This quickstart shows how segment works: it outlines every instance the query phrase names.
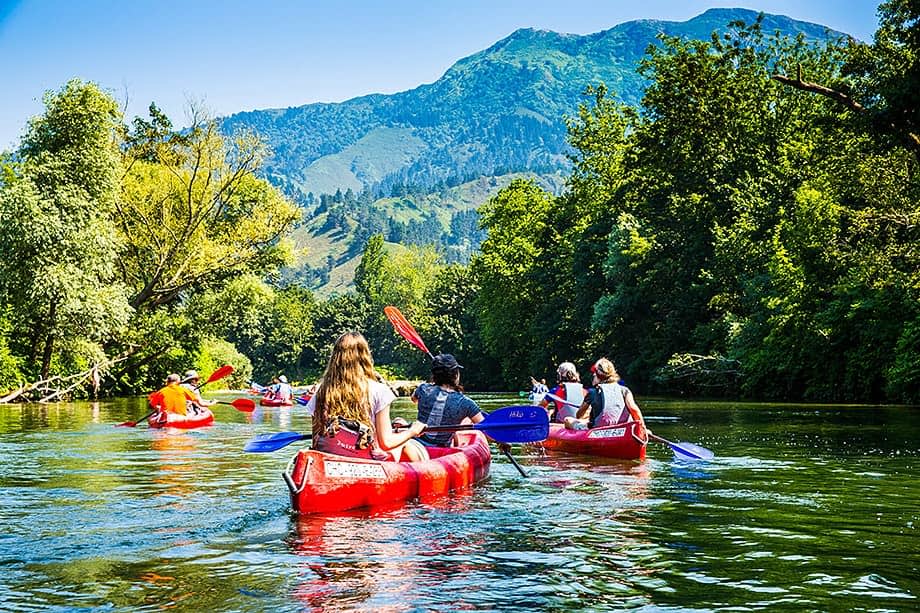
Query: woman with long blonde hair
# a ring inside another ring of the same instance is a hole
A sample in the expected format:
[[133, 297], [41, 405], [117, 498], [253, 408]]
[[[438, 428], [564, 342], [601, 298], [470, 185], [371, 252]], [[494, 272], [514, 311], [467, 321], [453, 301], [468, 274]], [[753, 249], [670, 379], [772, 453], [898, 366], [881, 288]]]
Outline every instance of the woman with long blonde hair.
[[[360, 332], [346, 332], [336, 340], [320, 386], [305, 409], [312, 415], [313, 447], [318, 450], [351, 455], [364, 455], [363, 450], [367, 449], [367, 456], [379, 459], [377, 449], [387, 451], [395, 462], [403, 458], [412, 461], [428, 459], [428, 454], [422, 445], [412, 439], [424, 430], [425, 424], [416, 420], [409, 429], [398, 432], [393, 431], [390, 418], [390, 405], [396, 396], [389, 387], [378, 380], [367, 341]], [[339, 434], [341, 429], [350, 430], [349, 422], [359, 424], [372, 434], [370, 446], [364, 447], [359, 443], [356, 449]]]

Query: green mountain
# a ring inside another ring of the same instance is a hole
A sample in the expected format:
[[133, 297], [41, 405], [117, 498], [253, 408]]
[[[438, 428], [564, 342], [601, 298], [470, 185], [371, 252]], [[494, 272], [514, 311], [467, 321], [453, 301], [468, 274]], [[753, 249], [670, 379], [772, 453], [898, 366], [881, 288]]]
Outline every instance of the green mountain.
[[[505, 177], [494, 182], [496, 191], [515, 172], [544, 177], [549, 184], [559, 186], [558, 177], [568, 171], [565, 117], [575, 115], [586, 87], [601, 83], [626, 104], [638, 104], [645, 84], [635, 67], [659, 33], [686, 38], [705, 39], [737, 19], [751, 24], [759, 13], [743, 9], [712, 9], [686, 22], [638, 20], [585, 36], [527, 29], [519, 30], [484, 50], [457, 62], [436, 82], [392, 95], [373, 94], [342, 102], [238, 113], [222, 120], [225, 132], [247, 127], [260, 133], [274, 151], [265, 171], [272, 181], [307, 209], [309, 222], [302, 232], [302, 242], [310, 245], [310, 256], [302, 275], [315, 287], [328, 286], [336, 269], [348, 269], [370, 231], [382, 231], [392, 242], [406, 242], [401, 223], [414, 227], [434, 217], [442, 223], [440, 237], [433, 221], [419, 239], [433, 239], [436, 244], [463, 243], [466, 238], [452, 235], [453, 215], [472, 210], [493, 194], [476, 182], [483, 177]], [[764, 15], [763, 29], [818, 40], [842, 35], [815, 24], [797, 21], [784, 16]], [[453, 255], [462, 260], [478, 244], [467, 243]], [[395, 202], [407, 203], [402, 213], [393, 215]], [[339, 192], [338, 199], [321, 198]], [[351, 280], [346, 271], [342, 283]]]

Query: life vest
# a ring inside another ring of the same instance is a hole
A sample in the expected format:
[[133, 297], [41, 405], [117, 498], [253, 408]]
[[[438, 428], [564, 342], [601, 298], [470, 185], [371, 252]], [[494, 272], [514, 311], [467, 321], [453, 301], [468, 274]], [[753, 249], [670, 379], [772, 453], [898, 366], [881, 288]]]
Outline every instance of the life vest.
[[373, 432], [368, 426], [355, 421], [334, 416], [328, 422], [322, 436], [314, 438], [313, 448], [321, 452], [350, 457], [363, 458], [377, 460], [392, 460], [392, 455], [380, 449], [376, 444]]
[[581, 383], [565, 382], [562, 388], [564, 399], [570, 402], [577, 403], [577, 407], [566, 404], [556, 403], [557, 407], [554, 419], [555, 422], [563, 423], [566, 417], [571, 417], [575, 418], [584, 398], [583, 387]]
[[624, 388], [617, 383], [609, 384], [599, 384], [598, 386], [600, 401], [600, 406], [591, 408], [600, 408], [600, 410], [590, 427], [598, 427], [619, 424], [629, 420], [630, 414], [627, 408], [624, 393]]

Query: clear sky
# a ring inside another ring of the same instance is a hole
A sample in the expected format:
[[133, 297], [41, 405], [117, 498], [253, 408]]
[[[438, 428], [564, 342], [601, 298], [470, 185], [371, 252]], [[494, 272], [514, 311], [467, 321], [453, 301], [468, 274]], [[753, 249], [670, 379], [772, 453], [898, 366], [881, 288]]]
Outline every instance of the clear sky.
[[623, 22], [638, 19], [684, 21], [712, 7], [743, 7], [825, 25], [869, 42], [877, 26], [877, 0], [761, 0], [753, 1], [641, 0], [260, 0], [0, 0], [0, 151], [16, 146], [29, 118], [43, 111], [42, 94], [76, 77], [97, 83], [114, 94], [126, 107], [128, 116], [143, 115], [152, 100], [179, 126], [185, 125], [188, 100], [200, 102], [217, 116], [245, 110], [295, 106], [318, 101], [335, 102], [370, 93], [393, 93], [435, 81], [456, 61], [485, 48], [519, 28], [526, 27], [581, 34], [603, 31]]

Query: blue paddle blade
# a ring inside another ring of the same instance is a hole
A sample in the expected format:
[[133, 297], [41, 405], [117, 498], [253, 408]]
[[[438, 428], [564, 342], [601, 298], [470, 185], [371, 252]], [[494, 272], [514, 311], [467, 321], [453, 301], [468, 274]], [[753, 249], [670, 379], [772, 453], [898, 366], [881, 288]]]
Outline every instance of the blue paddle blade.
[[256, 436], [245, 445], [243, 450], [247, 452], [270, 452], [284, 447], [300, 440], [311, 439], [312, 434], [303, 434], [296, 432], [280, 432], [282, 433], [261, 434]]
[[541, 407], [530, 405], [521, 405], [500, 408], [485, 416], [484, 420], [476, 424], [463, 424], [432, 426], [425, 430], [429, 432], [454, 432], [466, 430], [480, 430], [496, 441], [507, 443], [521, 443], [542, 441], [548, 436], [549, 426], [547, 412]]
[[549, 422], [547, 413], [542, 407], [531, 405], [508, 406], [494, 411], [473, 428], [486, 432], [494, 440], [505, 443], [517, 443], [538, 442], [546, 439], [549, 432]]
[[714, 453], [710, 450], [692, 443], [684, 442], [671, 444], [671, 448], [677, 457], [688, 458], [698, 460], [700, 459], [707, 460], [714, 458]]

